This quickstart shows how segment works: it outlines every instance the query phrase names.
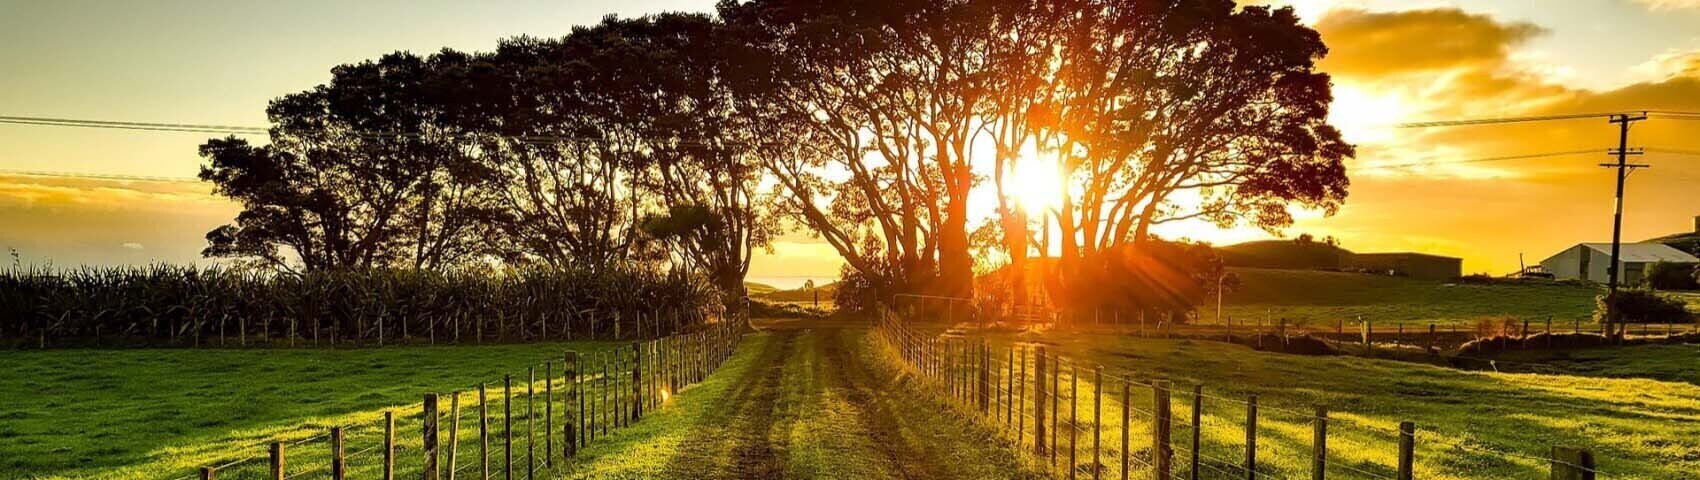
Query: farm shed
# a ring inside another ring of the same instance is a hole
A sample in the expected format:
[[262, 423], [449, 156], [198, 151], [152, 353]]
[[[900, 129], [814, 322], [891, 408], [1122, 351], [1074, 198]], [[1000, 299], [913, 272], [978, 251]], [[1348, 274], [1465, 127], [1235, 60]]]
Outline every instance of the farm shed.
[[[1561, 280], [1578, 279], [1601, 283], [1609, 282], [1608, 266], [1611, 262], [1611, 243], [1582, 243], [1564, 250], [1540, 262], [1543, 269]], [[1700, 263], [1700, 258], [1661, 243], [1621, 243], [1620, 254], [1620, 280], [1622, 284], [1633, 285], [1640, 282], [1648, 266], [1659, 262], [1692, 264]]]
[[1461, 258], [1409, 252], [1395, 252], [1393, 253], [1352, 253], [1345, 259], [1346, 267], [1368, 271], [1387, 272], [1419, 279], [1438, 280], [1447, 280], [1461, 277]]

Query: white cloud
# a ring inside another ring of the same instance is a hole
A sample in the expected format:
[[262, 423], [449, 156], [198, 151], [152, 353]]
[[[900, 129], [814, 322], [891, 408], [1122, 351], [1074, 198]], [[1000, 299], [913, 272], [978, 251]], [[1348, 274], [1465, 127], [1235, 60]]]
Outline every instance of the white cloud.
[[1700, 9], [1700, 0], [1632, 0], [1635, 2], [1655, 11], [1663, 11], [1685, 9]]

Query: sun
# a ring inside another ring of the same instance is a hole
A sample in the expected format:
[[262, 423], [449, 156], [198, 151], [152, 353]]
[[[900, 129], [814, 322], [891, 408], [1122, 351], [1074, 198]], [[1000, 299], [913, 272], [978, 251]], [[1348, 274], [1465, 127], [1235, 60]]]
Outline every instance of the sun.
[[1056, 208], [1062, 203], [1062, 187], [1060, 177], [1053, 163], [1029, 158], [1025, 158], [1017, 163], [1006, 184], [1006, 191], [1018, 205], [1027, 212], [1034, 213]]
[[1396, 123], [1406, 119], [1412, 107], [1399, 95], [1393, 92], [1380, 92], [1343, 83], [1333, 89], [1334, 101], [1330, 109], [1329, 121], [1340, 130], [1347, 141], [1355, 143], [1387, 143], [1397, 139]]

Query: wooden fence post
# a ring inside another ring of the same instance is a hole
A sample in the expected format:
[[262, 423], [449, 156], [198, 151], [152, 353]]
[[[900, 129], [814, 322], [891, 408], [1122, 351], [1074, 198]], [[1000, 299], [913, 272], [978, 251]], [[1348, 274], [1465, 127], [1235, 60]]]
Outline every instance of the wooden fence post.
[[643, 370], [642, 366], [644, 357], [642, 349], [642, 345], [639, 341], [632, 344], [632, 352], [634, 360], [632, 363], [631, 380], [632, 405], [631, 420], [635, 422], [641, 418], [643, 414], [643, 402], [644, 394], [642, 386], [642, 374]]
[[479, 446], [480, 480], [488, 480], [490, 475], [489, 462], [490, 437], [489, 432], [489, 418], [487, 394], [487, 385], [481, 382], [478, 386], [479, 408]]
[[1074, 479], [1078, 470], [1077, 455], [1077, 439], [1079, 431], [1078, 402], [1078, 366], [1071, 366], [1070, 416], [1069, 428], [1070, 432], [1069, 439], [1069, 478]]
[[503, 468], [505, 480], [513, 480], [513, 446], [512, 423], [512, 400], [511, 375], [504, 375], [503, 403], [504, 425], [504, 463]]
[[1019, 447], [1025, 432], [1025, 405], [1027, 370], [1027, 360], [1028, 356], [1026, 347], [1021, 347], [1018, 361], [1020, 365], [1018, 377], [1014, 389], [1016, 391], [1015, 410], [1014, 418], [1017, 425], [1016, 433], [1017, 447]]
[[534, 404], [535, 382], [535, 367], [528, 367], [526, 391], [527, 398], [526, 407], [526, 477], [530, 479], [534, 478], [535, 466], [535, 408]]
[[269, 452], [270, 456], [270, 476], [271, 480], [285, 480], [285, 459], [284, 444], [280, 441], [275, 441], [271, 443]]
[[1327, 434], [1328, 412], [1327, 405], [1317, 404], [1315, 408], [1315, 417], [1313, 423], [1313, 445], [1312, 480], [1324, 480], [1326, 475], [1327, 455]]
[[1555, 480], [1594, 480], [1596, 476], [1595, 467], [1595, 459], [1591, 451], [1581, 447], [1553, 446], [1552, 453], [1550, 479]]
[[394, 480], [395, 440], [395, 429], [394, 412], [387, 409], [384, 413], [384, 421], [385, 425], [384, 429], [382, 471], [382, 480]]
[[544, 452], [545, 466], [552, 470], [554, 466], [555, 451], [553, 445], [554, 432], [553, 425], [553, 378], [553, 361], [545, 363], [545, 403], [544, 416], [545, 422], [544, 435], [545, 445]]
[[1404, 421], [1399, 424], [1398, 457], [1398, 480], [1413, 480], [1414, 460], [1414, 437], [1415, 431], [1414, 422]]
[[459, 399], [462, 392], [456, 391], [451, 394], [450, 409], [450, 430], [448, 435], [447, 472], [447, 480], [455, 480], [458, 461], [458, 449], [459, 439], [458, 432], [460, 428], [460, 410]]
[[1131, 426], [1130, 419], [1131, 390], [1132, 384], [1130, 380], [1124, 378], [1121, 400], [1121, 423], [1122, 429], [1120, 443], [1121, 460], [1120, 464], [1121, 480], [1128, 480], [1131, 455], [1130, 450], [1130, 436]]
[[1050, 443], [1052, 447], [1050, 451], [1050, 460], [1053, 468], [1056, 464], [1057, 456], [1059, 448], [1057, 438], [1059, 432], [1060, 410], [1060, 358], [1053, 356], [1051, 360], [1051, 408]]
[[[1006, 385], [1003, 404], [1004, 408], [1004, 422], [1006, 426], [1014, 424], [1017, 411], [1015, 408], [1014, 398], [1019, 388], [1016, 383], [1016, 374], [1015, 353], [1016, 347], [1012, 346], [1007, 352], [1006, 361], [1005, 381]], [[1019, 444], [1019, 431], [1016, 436]]]
[[216, 480], [216, 471], [214, 467], [206, 466], [200, 467], [200, 480]]
[[1427, 344], [1425, 348], [1425, 353], [1434, 354], [1436, 351], [1436, 328], [1434, 323], [1429, 323], [1429, 334]]
[[1101, 478], [1101, 454], [1102, 399], [1103, 388], [1102, 377], [1102, 366], [1096, 366], [1094, 370], [1094, 408], [1093, 443], [1093, 479], [1097, 480]]
[[1191, 426], [1189, 474], [1190, 480], [1198, 480], [1200, 475], [1201, 425], [1203, 405], [1202, 401], [1203, 384], [1195, 384], [1193, 388], [1191, 415]]
[[609, 402], [609, 395], [611, 391], [609, 384], [611, 378], [610, 371], [610, 359], [609, 352], [603, 352], [600, 359], [601, 375], [599, 379], [599, 396], [600, 418], [598, 418], [600, 425], [600, 430], [596, 432], [602, 436], [606, 436], [608, 431], [610, 421], [613, 417], [611, 414]]
[[437, 480], [438, 472], [437, 409], [437, 395], [433, 393], [424, 394], [422, 418], [422, 447], [424, 455], [423, 475], [425, 480]]
[[578, 423], [577, 412], [582, 410], [582, 406], [576, 410], [572, 407], [579, 402], [577, 387], [578, 369], [577, 352], [569, 351], [564, 354], [564, 374], [565, 402], [564, 409], [566, 414], [564, 424], [564, 458], [572, 458], [576, 453], [578, 442]]
[[1046, 372], [1046, 360], [1047, 351], [1046, 347], [1041, 345], [1037, 349], [1035, 360], [1034, 404], [1035, 408], [1035, 446], [1034, 453], [1043, 459], [1047, 454], [1046, 431], [1046, 400], [1047, 394], [1044, 383]]
[[1155, 380], [1153, 385], [1152, 435], [1153, 433], [1152, 453], [1153, 479], [1170, 479], [1172, 474], [1171, 411], [1171, 383], [1166, 380]]
[[1248, 480], [1257, 480], [1256, 461], [1258, 398], [1255, 394], [1248, 397], [1245, 428], [1246, 439], [1245, 468]]
[[979, 340], [979, 411], [982, 414], [991, 414], [991, 365], [991, 350], [986, 344], [986, 338]]
[[336, 426], [331, 428], [330, 433], [331, 459], [331, 463], [330, 467], [333, 480], [345, 480], [345, 463], [343, 439], [344, 432], [342, 427]]

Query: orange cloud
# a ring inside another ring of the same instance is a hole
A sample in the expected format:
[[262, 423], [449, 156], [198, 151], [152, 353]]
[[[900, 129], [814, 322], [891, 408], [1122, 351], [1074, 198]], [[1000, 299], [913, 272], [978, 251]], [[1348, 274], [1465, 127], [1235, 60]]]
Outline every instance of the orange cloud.
[[[1614, 182], [1612, 172], [1597, 165], [1611, 160], [1604, 152], [1618, 143], [1617, 126], [1598, 119], [1427, 129], [1382, 128], [1379, 134], [1347, 138], [1360, 144], [1360, 157], [1352, 164], [1353, 192], [1339, 216], [1301, 221], [1294, 230], [1335, 235], [1357, 250], [1424, 250], [1465, 257], [1467, 270], [1503, 273], [1516, 269], [1519, 252], [1531, 263], [1576, 242], [1609, 240]], [[1316, 24], [1333, 53], [1322, 66], [1335, 76], [1342, 117], [1387, 125], [1411, 121], [1649, 110], [1700, 111], [1700, 54], [1673, 51], [1647, 62], [1659, 66], [1651, 81], [1602, 91], [1575, 87], [1520, 61], [1517, 48], [1544, 29], [1451, 8], [1378, 13], [1334, 9]], [[1633, 160], [1655, 165], [1630, 177], [1626, 198], [1625, 241], [1634, 241], [1687, 229], [1700, 210], [1700, 158], [1651, 154]], [[1700, 150], [1700, 122], [1655, 119], [1635, 125], [1629, 145]], [[1599, 154], [1484, 162], [1462, 161], [1589, 149]], [[1416, 163], [1430, 166], [1385, 168]]]
[[1700, 0], [1634, 0], [1635, 2], [1655, 11], [1662, 11], [1700, 8]]
[[142, 264], [154, 262], [211, 263], [199, 257], [206, 231], [232, 220], [238, 210], [234, 204], [212, 195], [208, 185], [189, 183], [122, 181], [13, 175], [0, 175], [0, 226], [0, 248], [16, 248], [25, 263], [63, 265]]
[[1502, 24], [1485, 15], [1470, 14], [1458, 9], [1435, 9], [1380, 13], [1356, 9], [1335, 9], [1325, 14], [1315, 26], [1329, 46], [1331, 55], [1322, 64], [1325, 70], [1345, 75], [1382, 75], [1443, 70], [1478, 64], [1496, 65], [1504, 62], [1514, 46], [1547, 31], [1538, 26], [1526, 23]]

